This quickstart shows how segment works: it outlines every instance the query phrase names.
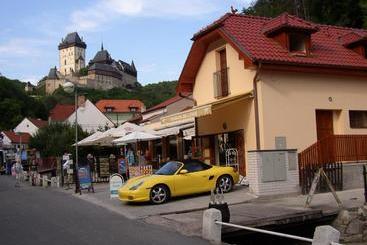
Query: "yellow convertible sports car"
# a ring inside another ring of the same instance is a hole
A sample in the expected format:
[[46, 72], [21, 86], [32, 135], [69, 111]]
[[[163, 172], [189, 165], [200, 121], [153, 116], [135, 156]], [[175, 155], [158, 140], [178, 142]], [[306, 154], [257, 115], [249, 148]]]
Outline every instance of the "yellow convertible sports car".
[[207, 192], [217, 187], [221, 188], [223, 192], [227, 192], [231, 191], [235, 183], [237, 183], [239, 179], [239, 174], [233, 167], [224, 167], [208, 165], [198, 160], [189, 159], [183, 162], [171, 161], [167, 163], [152, 175], [148, 175], [136, 177], [129, 180], [119, 189], [119, 200], [127, 202], [142, 202], [149, 201], [155, 204], [160, 204], [165, 202], [171, 197]]

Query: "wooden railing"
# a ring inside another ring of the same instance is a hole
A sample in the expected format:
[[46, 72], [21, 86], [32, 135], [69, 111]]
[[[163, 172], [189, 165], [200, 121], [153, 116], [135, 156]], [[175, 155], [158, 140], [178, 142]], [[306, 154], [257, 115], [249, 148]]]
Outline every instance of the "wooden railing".
[[327, 163], [367, 160], [367, 135], [333, 135], [318, 141], [303, 151], [298, 155], [300, 166], [311, 165], [321, 165]]

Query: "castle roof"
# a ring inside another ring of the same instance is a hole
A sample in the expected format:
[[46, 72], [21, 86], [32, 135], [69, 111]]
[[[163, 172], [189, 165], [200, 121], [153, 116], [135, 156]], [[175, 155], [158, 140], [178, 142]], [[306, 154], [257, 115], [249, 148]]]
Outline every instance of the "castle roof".
[[55, 67], [53, 68], [51, 68], [47, 77], [47, 79], [59, 79], [59, 74], [58, 76], [57, 68]]
[[81, 39], [77, 32], [74, 32], [67, 34], [67, 36], [63, 39], [62, 40], [58, 47], [60, 49], [58, 50], [74, 46], [80, 47], [85, 49], [87, 46], [85, 42]]
[[90, 62], [90, 64], [101, 63], [106, 64], [110, 64], [114, 61], [113, 60], [110, 55], [108, 51], [103, 49], [99, 50], [94, 57]]

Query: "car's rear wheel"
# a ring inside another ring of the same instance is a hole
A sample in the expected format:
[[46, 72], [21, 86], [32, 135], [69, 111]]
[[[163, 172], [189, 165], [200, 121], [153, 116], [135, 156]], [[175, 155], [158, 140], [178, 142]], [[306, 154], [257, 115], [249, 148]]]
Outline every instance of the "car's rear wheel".
[[230, 192], [233, 188], [233, 181], [231, 177], [232, 176], [226, 175], [222, 175], [224, 176], [220, 176], [217, 181], [217, 187], [220, 189], [225, 193]]
[[154, 204], [161, 204], [165, 202], [169, 199], [169, 192], [168, 188], [164, 185], [157, 185], [153, 187], [150, 192], [150, 201]]

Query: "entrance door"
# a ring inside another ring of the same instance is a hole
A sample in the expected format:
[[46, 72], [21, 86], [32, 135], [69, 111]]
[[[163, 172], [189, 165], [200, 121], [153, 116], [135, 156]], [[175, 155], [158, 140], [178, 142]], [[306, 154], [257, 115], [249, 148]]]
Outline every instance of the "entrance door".
[[316, 114], [317, 134], [317, 140], [320, 140], [325, 138], [329, 136], [334, 134], [333, 127], [333, 111], [331, 110], [316, 110]]

